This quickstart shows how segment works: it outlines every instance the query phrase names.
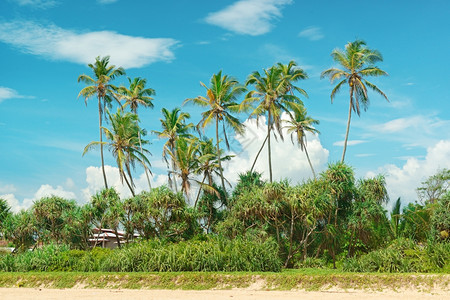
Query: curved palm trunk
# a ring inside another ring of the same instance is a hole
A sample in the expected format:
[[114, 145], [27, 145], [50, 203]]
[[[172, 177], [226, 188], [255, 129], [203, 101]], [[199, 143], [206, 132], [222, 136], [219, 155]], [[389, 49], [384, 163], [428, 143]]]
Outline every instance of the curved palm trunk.
[[125, 173], [124, 172], [122, 173], [124, 180], [125, 178], [125, 181], [131, 192], [134, 198], [135, 196], [135, 195], [134, 191], [127, 178]]
[[272, 172], [271, 155], [271, 146], [270, 139], [271, 121], [271, 112], [269, 109], [268, 114], [268, 136], [267, 134], [268, 142], [268, 153], [269, 167], [270, 183], [272, 183]]
[[311, 162], [309, 156], [306, 146], [303, 141], [303, 139], [301, 142], [304, 149], [305, 149], [305, 153], [309, 164], [313, 174], [314, 178], [315, 179], [316, 179], [316, 175]]
[[200, 186], [199, 187], [199, 191], [198, 191], [194, 205], [194, 208], [196, 208], [199, 198], [200, 194], [202, 190], [202, 184], [203, 186], [205, 179], [206, 181], [206, 174], [205, 174], [202, 181]]
[[216, 115], [216, 139], [217, 155], [219, 167], [221, 178], [222, 187], [224, 192], [225, 198], [224, 200], [226, 200], [227, 196], [227, 192], [226, 192], [224, 179], [223, 172], [221, 164], [220, 151], [219, 139], [218, 128], [218, 119]]
[[[149, 171], [145, 163], [143, 164], [144, 166], [145, 172], [149, 187], [149, 192], [151, 189], [151, 184], [149, 176]], [[142, 142], [141, 141], [141, 136], [140, 132], [138, 132], [138, 136], [140, 148], [141, 153], [143, 154]]]
[[268, 136], [267, 134], [266, 137], [260, 149], [257, 154], [250, 170], [250, 172], [253, 172], [253, 170], [257, 161], [258, 158], [264, 147], [266, 142], [267, 142]]
[[101, 98], [99, 97], [98, 96], [99, 115], [99, 122], [100, 140], [101, 159], [102, 167], [102, 171], [104, 180], [105, 188], [108, 189], [108, 187], [105, 170], [104, 163], [103, 149], [102, 136], [102, 113], [101, 102]]
[[342, 153], [341, 163], [343, 163], [345, 158], [346, 151], [348, 138], [350, 126], [351, 117], [352, 107], [353, 90], [351, 87], [350, 92], [350, 99], [349, 110], [347, 126], [345, 139], [344, 143], [343, 154]]

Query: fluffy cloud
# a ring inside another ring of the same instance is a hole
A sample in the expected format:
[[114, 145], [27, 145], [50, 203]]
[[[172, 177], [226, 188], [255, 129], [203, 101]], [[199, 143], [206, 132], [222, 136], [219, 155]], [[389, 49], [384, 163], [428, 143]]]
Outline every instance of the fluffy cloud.
[[[278, 141], [272, 138], [271, 141], [273, 179], [276, 180], [287, 178], [291, 179], [293, 183], [299, 182], [313, 176], [305, 154], [298, 146], [292, 144], [286, 130], [283, 130], [285, 140], [278, 139]], [[242, 151], [234, 150], [235, 156], [228, 164], [224, 166], [225, 172], [224, 176], [234, 184], [238, 178], [238, 174], [250, 170], [257, 153], [265, 139], [267, 133], [266, 130], [265, 119], [263, 116], [260, 120], [259, 128], [255, 120], [248, 120], [244, 122], [247, 128], [244, 136], [236, 136], [235, 139], [241, 147]], [[307, 133], [307, 150], [316, 173], [318, 173], [325, 168], [328, 159], [329, 151], [322, 146], [320, 140], [317, 136]], [[263, 177], [268, 179], [269, 175], [269, 171], [267, 157], [267, 143], [258, 159], [255, 168], [258, 171], [263, 173]], [[282, 116], [285, 118], [286, 114]]]
[[109, 55], [113, 64], [127, 68], [135, 68], [144, 66], [159, 61], [170, 61], [174, 59], [174, 54], [171, 49], [178, 43], [176, 40], [168, 38], [152, 38], [136, 37], [124, 35], [111, 31], [78, 32], [61, 28], [54, 25], [44, 26], [35, 22], [23, 21], [8, 22], [0, 23], [0, 41], [13, 45], [23, 52], [42, 56], [54, 60], [64, 60], [76, 63], [85, 64], [92, 63], [95, 57]]
[[220, 11], [209, 14], [205, 19], [207, 23], [218, 26], [236, 33], [255, 36], [264, 34], [270, 31], [273, 26], [271, 22], [275, 19], [282, 16], [281, 10], [284, 6], [292, 3], [292, 0], [240, 0]]
[[55, 189], [52, 185], [44, 184], [46, 185], [41, 185], [32, 198], [26, 198], [22, 200], [24, 201], [19, 201], [15, 196], [15, 195], [11, 193], [3, 195], [0, 195], [0, 197], [6, 200], [11, 207], [12, 211], [17, 212], [23, 209], [27, 209], [33, 205], [33, 202], [44, 197], [57, 196], [68, 199], [75, 199], [76, 197], [74, 193], [69, 191], [64, 190], [63, 186], [57, 186]]
[[[403, 203], [408, 203], [413, 202], [417, 199], [416, 188], [420, 186], [420, 184], [430, 176], [435, 174], [439, 170], [445, 168], [450, 168], [450, 140], [441, 140], [433, 146], [428, 148], [426, 157], [424, 159], [408, 158], [405, 164], [400, 167], [393, 165], [387, 165], [377, 170], [377, 173], [381, 173], [386, 175], [387, 188], [392, 202], [401, 197]], [[375, 172], [370, 172], [366, 175], [370, 177], [375, 175]]]
[[[82, 190], [84, 201], [89, 201], [90, 197], [99, 191], [104, 188], [103, 174], [102, 173], [101, 167], [90, 166], [86, 170], [86, 177], [87, 187]], [[108, 183], [108, 186], [115, 188], [122, 198], [130, 197], [131, 193], [128, 187], [125, 182], [122, 184], [120, 177], [118, 168], [107, 165], [105, 167], [105, 171]], [[135, 189], [136, 194], [144, 190], [148, 190], [148, 184], [147, 179], [145, 173], [142, 173], [140, 176], [133, 178], [136, 186]], [[160, 186], [167, 183], [167, 176], [163, 175], [156, 175], [150, 178], [152, 187]]]
[[27, 6], [41, 9], [45, 9], [53, 7], [58, 4], [58, 1], [52, 0], [12, 0], [21, 6]]
[[324, 36], [319, 27], [311, 26], [306, 28], [299, 33], [299, 37], [303, 37], [308, 39], [312, 41], [317, 41], [323, 38], [324, 38]]
[[373, 126], [370, 128], [374, 135], [380, 135], [380, 133], [384, 133], [383, 137], [389, 139], [405, 143], [409, 146], [415, 146], [428, 147], [428, 145], [434, 144], [443, 139], [450, 139], [450, 132], [448, 129], [450, 126], [450, 120], [445, 120], [441, 119], [436, 116], [415, 115], [410, 117], [399, 118], [380, 124]]
[[9, 88], [0, 86], [0, 103], [5, 100], [10, 99], [26, 98], [30, 98], [31, 97], [24, 96], [19, 94], [16, 90]]

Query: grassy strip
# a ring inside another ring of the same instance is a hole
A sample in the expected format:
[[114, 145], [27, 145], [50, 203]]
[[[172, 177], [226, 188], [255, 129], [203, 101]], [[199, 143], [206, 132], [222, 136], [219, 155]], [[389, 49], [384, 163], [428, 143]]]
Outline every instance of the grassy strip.
[[210, 272], [187, 272], [147, 273], [110, 273], [92, 272], [88, 273], [68, 272], [38, 272], [16, 273], [0, 273], [0, 287], [23, 287], [34, 288], [38, 287], [53, 288], [95, 288], [126, 289], [176, 289], [197, 290], [243, 288], [255, 288], [263, 290], [290, 290], [294, 289], [315, 290], [325, 290], [333, 288], [344, 289], [358, 289], [376, 291], [387, 289], [397, 291], [405, 289], [412, 289], [425, 292], [431, 292], [436, 289], [450, 292], [450, 274], [391, 274], [369, 273], [346, 273], [338, 271], [326, 270], [304, 269], [306, 270], [288, 270], [281, 273], [258, 273], [242, 272], [232, 273]]

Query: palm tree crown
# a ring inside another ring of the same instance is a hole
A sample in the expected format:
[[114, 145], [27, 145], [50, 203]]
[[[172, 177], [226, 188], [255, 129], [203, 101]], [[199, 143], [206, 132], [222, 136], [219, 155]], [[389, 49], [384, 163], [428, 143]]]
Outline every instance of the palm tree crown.
[[[162, 131], [152, 131], [160, 138], [168, 139], [167, 140], [163, 147], [163, 158], [165, 162], [169, 165], [169, 158], [172, 158], [172, 169], [169, 173], [169, 185], [172, 182], [171, 177], [172, 172], [175, 172], [176, 168], [176, 164], [171, 155], [172, 152], [174, 154], [176, 150], [176, 143], [179, 137], [188, 138], [192, 138], [192, 136], [189, 132], [194, 126], [192, 123], [186, 124], [186, 120], [190, 118], [190, 114], [181, 111], [179, 108], [175, 108], [171, 111], [170, 111], [163, 107], [162, 112], [163, 116], [160, 120], [162, 128]], [[175, 182], [175, 190], [177, 190], [176, 181]]]
[[220, 71], [216, 74], [214, 74], [211, 78], [209, 87], [201, 82], [201, 84], [206, 90], [206, 96], [199, 96], [195, 98], [190, 98], [185, 100], [184, 103], [192, 102], [197, 105], [208, 108], [206, 111], [202, 112], [202, 118], [197, 127], [203, 129], [214, 121], [216, 126], [216, 139], [217, 155], [223, 190], [226, 192], [220, 156], [219, 124], [221, 121], [223, 129], [222, 130], [227, 148], [229, 149], [229, 145], [227, 136], [226, 127], [230, 128], [236, 133], [243, 134], [244, 130], [244, 126], [237, 117], [233, 116], [231, 113], [239, 111], [240, 106], [237, 102], [237, 97], [246, 91], [246, 87], [239, 85], [237, 80], [227, 75], [222, 75], [222, 71]]
[[272, 182], [271, 152], [270, 147], [270, 134], [275, 126], [281, 138], [283, 138], [281, 116], [283, 111], [288, 112], [291, 110], [300, 110], [303, 105], [302, 101], [294, 94], [295, 90], [307, 98], [307, 93], [302, 89], [293, 85], [296, 81], [307, 78], [307, 74], [303, 69], [299, 68], [295, 62], [291, 61], [287, 66], [279, 63], [266, 70], [262, 74], [256, 71], [251, 74], [246, 81], [246, 85], [253, 85], [255, 89], [247, 94], [246, 98], [241, 105], [241, 110], [247, 110], [253, 103], [257, 103], [250, 116], [258, 118], [267, 113], [267, 136], [261, 148], [262, 149], [267, 139], [268, 147], [270, 182]]
[[137, 115], [137, 110], [139, 106], [153, 108], [154, 106], [152, 100], [154, 99], [150, 96], [156, 95], [154, 89], [150, 88], [146, 88], [147, 81], [145, 79], [137, 77], [132, 80], [131, 78], [128, 78], [129, 84], [129, 88], [123, 87], [119, 87], [120, 98], [125, 100], [124, 107], [129, 106], [131, 111]]
[[387, 96], [374, 84], [365, 79], [365, 77], [372, 76], [380, 76], [388, 74], [374, 65], [376, 63], [383, 60], [381, 53], [376, 50], [369, 49], [364, 41], [359, 40], [347, 44], [344, 50], [336, 49], [331, 52], [332, 59], [340, 65], [343, 69], [331, 68], [321, 73], [321, 78], [328, 77], [332, 83], [339, 81], [333, 89], [331, 93], [331, 102], [344, 84], [348, 84], [350, 92], [350, 98], [348, 122], [342, 157], [342, 162], [344, 161], [347, 144], [352, 109], [359, 117], [361, 105], [366, 110], [369, 105], [369, 100], [367, 92], [368, 87], [388, 100]]
[[319, 124], [319, 121], [307, 116], [306, 108], [302, 107], [301, 110], [294, 110], [293, 114], [290, 114], [290, 119], [284, 122], [288, 124], [283, 128], [286, 128], [288, 133], [291, 135], [291, 140], [294, 145], [294, 136], [297, 143], [301, 150], [305, 152], [314, 177], [316, 177], [314, 170], [307, 151], [306, 147], [307, 143], [306, 134], [308, 132], [318, 135], [319, 131], [313, 127]]

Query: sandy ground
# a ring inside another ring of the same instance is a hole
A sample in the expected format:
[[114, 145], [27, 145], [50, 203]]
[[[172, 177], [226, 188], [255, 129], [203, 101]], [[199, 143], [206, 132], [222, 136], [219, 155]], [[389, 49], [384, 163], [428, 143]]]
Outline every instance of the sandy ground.
[[0, 288], [0, 299], [4, 300], [8, 299], [62, 299], [66, 300], [77, 299], [106, 299], [110, 300], [121, 299], [128, 299], [132, 300], [143, 299], [164, 299], [187, 300], [192, 299], [199, 300], [214, 299], [212, 300], [235, 299], [242, 299], [246, 300], [255, 299], [286, 299], [319, 300], [359, 299], [393, 299], [397, 300], [442, 299], [450, 300], [450, 293], [443, 292], [431, 293], [423, 293], [416, 291], [394, 292], [393, 291], [385, 292], [345, 291], [329, 291], [317, 292], [295, 291], [255, 291], [243, 289], [233, 290], [217, 290], [195, 291], [171, 290], [121, 290], [99, 289], [50, 289], [28, 288]]

